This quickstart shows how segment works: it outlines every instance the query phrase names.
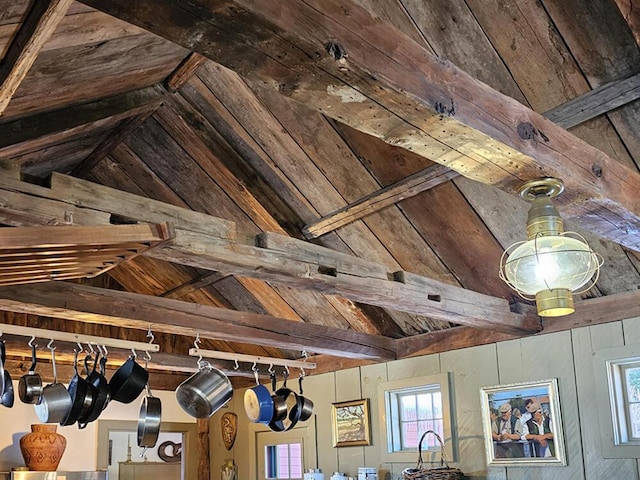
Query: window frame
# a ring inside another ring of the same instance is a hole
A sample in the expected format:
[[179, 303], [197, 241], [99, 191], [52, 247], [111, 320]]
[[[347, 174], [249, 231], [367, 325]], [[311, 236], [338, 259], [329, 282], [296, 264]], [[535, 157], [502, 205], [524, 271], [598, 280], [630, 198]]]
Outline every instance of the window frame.
[[[414, 390], [418, 391], [431, 385], [440, 385], [442, 411], [444, 452], [447, 461], [456, 462], [455, 431], [452, 427], [453, 414], [452, 395], [452, 382], [450, 373], [442, 373], [424, 376], [384, 382], [379, 383], [377, 388], [378, 412], [379, 421], [381, 426], [378, 430], [381, 459], [384, 462], [392, 462], [415, 463], [417, 456], [417, 449], [392, 452], [394, 430], [399, 433], [399, 426], [394, 426], [390, 419], [391, 415], [389, 401], [391, 396], [403, 390]], [[423, 445], [422, 455], [425, 462], [440, 462], [440, 446], [426, 450]], [[419, 432], [420, 435], [425, 432]]]
[[625, 404], [626, 393], [625, 388], [624, 370], [630, 366], [640, 366], [640, 345], [628, 345], [594, 351], [593, 366], [596, 373], [596, 396], [598, 407], [603, 414], [599, 416], [600, 432], [602, 448], [604, 458], [640, 458], [640, 438], [628, 440], [627, 431], [629, 427], [627, 422], [629, 414]]

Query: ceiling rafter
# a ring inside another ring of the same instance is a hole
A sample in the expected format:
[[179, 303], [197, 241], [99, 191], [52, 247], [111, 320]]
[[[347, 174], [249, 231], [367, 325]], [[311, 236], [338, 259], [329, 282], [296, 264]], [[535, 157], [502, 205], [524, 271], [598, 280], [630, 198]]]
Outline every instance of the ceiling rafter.
[[0, 117], [13, 96], [31, 68], [44, 44], [51, 36], [59, 23], [64, 17], [73, 0], [42, 0], [34, 3], [27, 15], [26, 19], [9, 48], [0, 65]]
[[[564, 215], [581, 228], [635, 250], [640, 250], [640, 209], [635, 199], [640, 186], [640, 176], [518, 102], [490, 88], [448, 62], [438, 58], [391, 26], [374, 18], [365, 10], [354, 4], [318, 1], [252, 2], [241, 0], [218, 1], [211, 5], [202, 0], [185, 6], [170, 0], [153, 3], [153, 8], [148, 8], [149, 0], [132, 3], [121, 0], [83, 0], [86, 4], [148, 29], [161, 36], [200, 53], [236, 71], [255, 84], [276, 90], [359, 130], [410, 150], [453, 169], [468, 177], [515, 194], [523, 181], [541, 176], [553, 176], [563, 178], [568, 191], [560, 199], [565, 208]], [[190, 28], [175, 28], [177, 18]]]

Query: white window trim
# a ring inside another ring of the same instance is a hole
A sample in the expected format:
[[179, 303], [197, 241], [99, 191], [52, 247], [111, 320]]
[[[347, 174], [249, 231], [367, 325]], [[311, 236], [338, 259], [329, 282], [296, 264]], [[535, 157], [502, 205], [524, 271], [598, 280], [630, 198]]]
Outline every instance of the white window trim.
[[640, 360], [640, 345], [628, 345], [598, 350], [594, 352], [593, 364], [595, 376], [597, 404], [600, 412], [599, 421], [603, 458], [640, 458], [640, 449], [637, 442], [620, 444], [615, 440], [619, 437], [618, 426], [618, 412], [620, 408], [624, 408], [622, 401], [616, 393], [615, 388], [616, 376], [620, 374], [618, 366], [632, 359]]
[[[417, 450], [408, 452], [389, 452], [390, 438], [390, 427], [387, 423], [386, 398], [386, 392], [402, 389], [439, 384], [442, 397], [442, 412], [444, 435], [443, 441], [445, 445], [445, 458], [450, 462], [456, 461], [455, 439], [453, 438], [452, 419], [453, 406], [451, 405], [452, 393], [451, 377], [449, 373], [443, 373], [379, 383], [377, 388], [379, 431], [380, 456], [382, 462], [416, 463], [418, 457]], [[426, 450], [423, 444], [422, 456], [425, 463], [440, 463], [440, 449], [434, 450]]]

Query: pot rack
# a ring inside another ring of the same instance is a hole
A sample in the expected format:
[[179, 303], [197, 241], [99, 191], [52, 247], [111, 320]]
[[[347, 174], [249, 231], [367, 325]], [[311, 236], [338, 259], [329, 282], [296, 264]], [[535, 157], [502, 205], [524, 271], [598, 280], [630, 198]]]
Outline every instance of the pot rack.
[[224, 352], [197, 348], [192, 348], [188, 351], [190, 356], [228, 360], [239, 362], [247, 362], [255, 364], [259, 363], [274, 366], [283, 366], [286, 368], [297, 368], [303, 370], [312, 369], [316, 369], [316, 363], [303, 360], [293, 360], [271, 357], [258, 356], [228, 352]]
[[6, 324], [0, 324], [0, 335], [5, 333], [14, 335], [32, 337], [79, 344], [102, 346], [106, 346], [114, 348], [118, 348], [136, 351], [151, 352], [159, 352], [159, 345], [150, 343], [132, 341], [103, 337], [93, 336], [64, 332], [28, 327]]

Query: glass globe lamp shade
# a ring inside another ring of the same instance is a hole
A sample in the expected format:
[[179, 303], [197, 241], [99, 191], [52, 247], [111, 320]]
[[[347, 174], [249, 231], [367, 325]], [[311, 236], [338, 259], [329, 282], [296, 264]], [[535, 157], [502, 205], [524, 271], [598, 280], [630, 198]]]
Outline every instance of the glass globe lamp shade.
[[600, 265], [598, 257], [584, 241], [566, 234], [539, 236], [525, 242], [513, 245], [506, 253], [507, 257], [503, 264], [503, 277], [507, 283], [525, 298], [535, 296], [539, 316], [557, 316], [566, 315], [574, 311], [572, 294], [586, 285], [598, 270]]

